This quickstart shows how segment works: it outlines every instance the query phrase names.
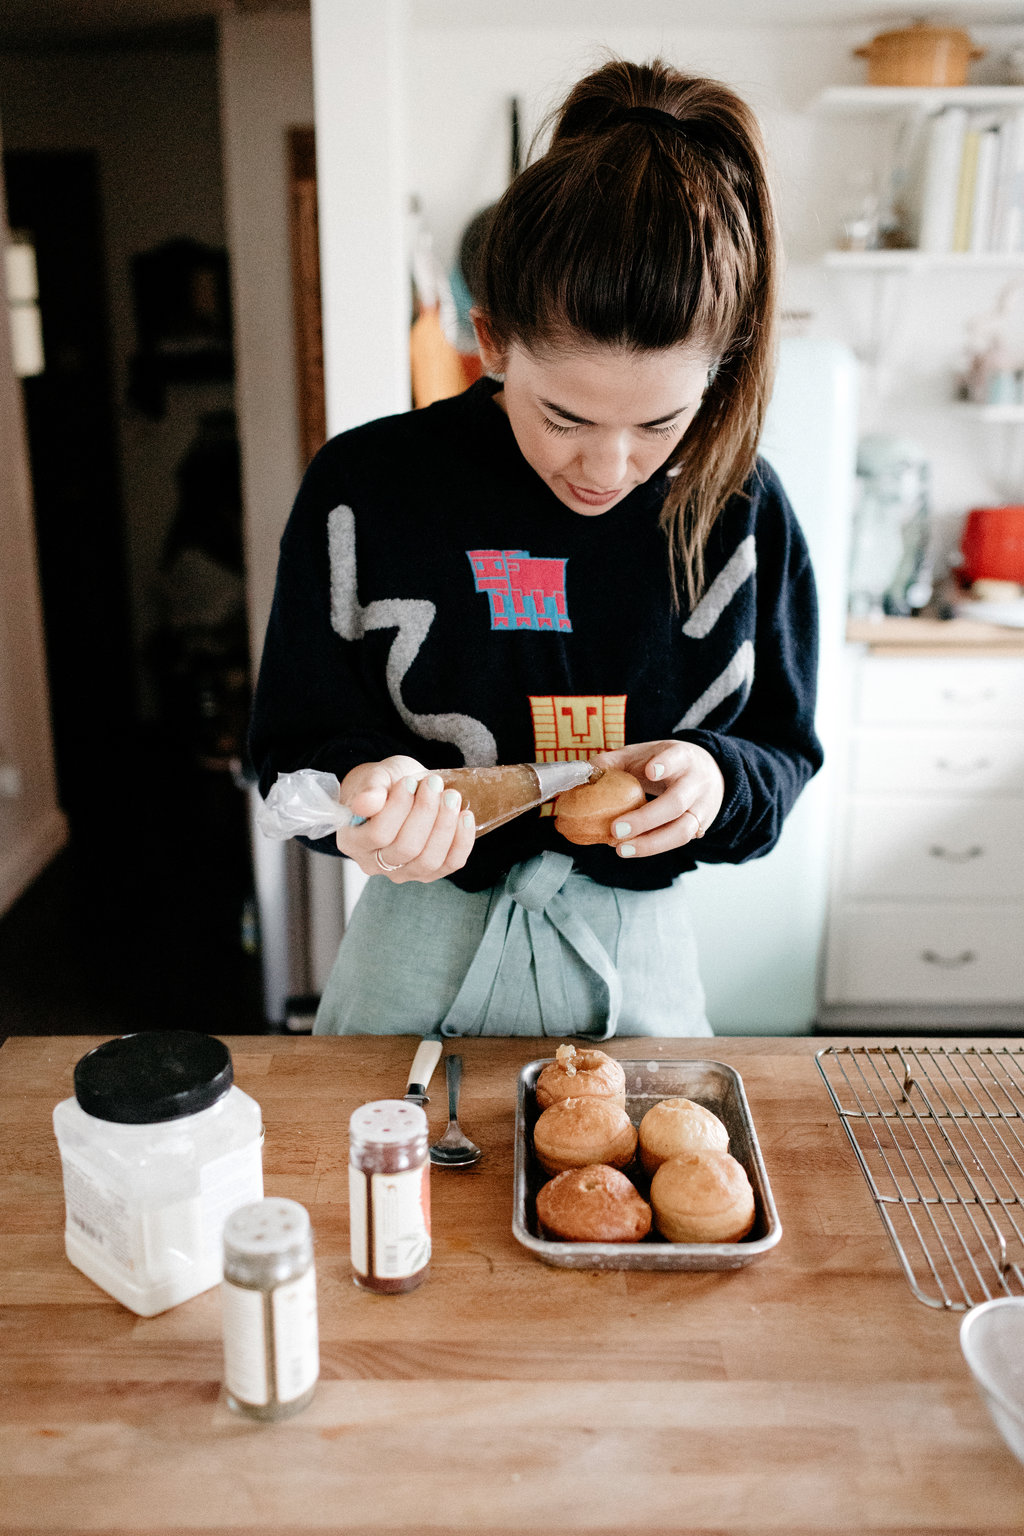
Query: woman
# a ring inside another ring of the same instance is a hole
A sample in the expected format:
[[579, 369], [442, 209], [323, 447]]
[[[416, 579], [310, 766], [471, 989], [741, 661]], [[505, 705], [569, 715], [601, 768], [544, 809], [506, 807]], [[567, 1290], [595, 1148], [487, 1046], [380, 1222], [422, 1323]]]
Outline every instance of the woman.
[[[251, 748], [265, 794], [277, 773], [308, 766], [337, 773], [343, 802], [366, 821], [337, 834], [337, 849], [370, 875], [321, 1001], [316, 1032], [656, 1034], [709, 1034], [685, 898], [685, 872], [702, 862], [738, 862], [769, 851], [795, 798], [822, 760], [813, 724], [816, 657], [815, 590], [805, 543], [774, 473], [755, 456], [775, 362], [776, 224], [754, 115], [727, 87], [655, 64], [612, 63], [578, 83], [558, 114], [549, 151], [517, 178], [496, 208], [483, 253], [477, 337], [488, 376], [453, 400], [361, 427], [329, 442], [309, 468], [282, 542], [278, 582], [254, 707]], [[473, 819], [431, 768], [583, 757], [636, 773], [651, 798], [614, 827], [616, 847], [568, 848], [547, 815], [526, 815], [474, 842]]]

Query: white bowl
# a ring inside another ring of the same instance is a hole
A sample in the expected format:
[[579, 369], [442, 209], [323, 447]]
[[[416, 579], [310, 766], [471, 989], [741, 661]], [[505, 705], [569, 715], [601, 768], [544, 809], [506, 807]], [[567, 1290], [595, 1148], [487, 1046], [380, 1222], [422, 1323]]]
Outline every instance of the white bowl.
[[1024, 1297], [1001, 1297], [978, 1305], [967, 1312], [960, 1326], [961, 1349], [984, 1401], [998, 1430], [1018, 1460], [1024, 1463]]

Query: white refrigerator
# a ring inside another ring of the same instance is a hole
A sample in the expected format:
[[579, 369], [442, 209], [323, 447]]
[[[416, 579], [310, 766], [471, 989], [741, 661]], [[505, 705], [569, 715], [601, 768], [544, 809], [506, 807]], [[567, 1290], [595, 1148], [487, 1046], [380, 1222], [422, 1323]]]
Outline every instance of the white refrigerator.
[[775, 848], [768, 855], [739, 866], [702, 866], [686, 879], [696, 927], [709, 1019], [716, 1034], [796, 1034], [810, 1032], [816, 1018], [824, 944], [835, 789], [844, 740], [844, 660], [849, 540], [855, 477], [857, 426], [857, 363], [851, 351], [833, 341], [791, 338], [781, 344], [779, 370], [760, 450], [782, 481], [808, 542], [818, 590], [821, 644], [817, 725], [825, 749], [826, 765], [797, 800]]

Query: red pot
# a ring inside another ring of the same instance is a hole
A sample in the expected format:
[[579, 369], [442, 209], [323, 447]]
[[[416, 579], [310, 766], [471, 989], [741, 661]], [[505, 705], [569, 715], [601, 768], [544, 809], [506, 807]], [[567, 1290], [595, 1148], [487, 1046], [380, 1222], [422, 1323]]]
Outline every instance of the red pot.
[[1024, 505], [972, 509], [967, 515], [961, 537], [962, 566], [958, 575], [968, 585], [979, 579], [1003, 580], [1024, 584]]

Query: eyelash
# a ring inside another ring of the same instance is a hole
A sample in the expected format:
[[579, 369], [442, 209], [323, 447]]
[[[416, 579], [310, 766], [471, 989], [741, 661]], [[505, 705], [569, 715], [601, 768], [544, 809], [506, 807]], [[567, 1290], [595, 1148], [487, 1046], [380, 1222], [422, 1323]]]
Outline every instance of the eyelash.
[[[578, 426], [568, 426], [557, 423], [545, 417], [542, 422], [545, 429], [555, 435], [562, 436], [573, 435], [580, 430]], [[639, 429], [651, 436], [664, 437], [674, 436], [678, 429], [676, 423], [660, 427], [643, 427]]]

